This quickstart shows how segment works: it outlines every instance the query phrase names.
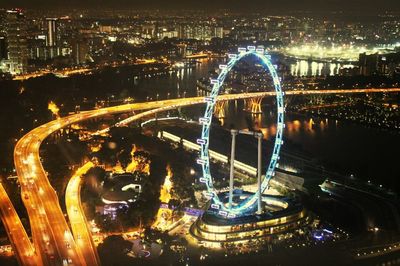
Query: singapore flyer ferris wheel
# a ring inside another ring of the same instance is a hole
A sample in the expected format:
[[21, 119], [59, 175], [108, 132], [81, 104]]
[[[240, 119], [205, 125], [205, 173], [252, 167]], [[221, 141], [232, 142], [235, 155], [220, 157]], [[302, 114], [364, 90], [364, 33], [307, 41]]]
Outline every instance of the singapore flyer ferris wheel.
[[[206, 106], [204, 116], [199, 119], [200, 124], [202, 124], [202, 130], [201, 137], [196, 142], [201, 146], [200, 153], [200, 157], [196, 162], [201, 165], [203, 175], [199, 180], [206, 185], [208, 197], [212, 200], [211, 208], [217, 211], [219, 215], [229, 218], [233, 218], [251, 212], [264, 191], [269, 187], [269, 183], [275, 174], [275, 169], [278, 163], [280, 150], [283, 143], [284, 117], [284, 102], [280, 79], [277, 74], [275, 67], [271, 61], [271, 57], [265, 49], [252, 46], [245, 48], [238, 48], [238, 54], [228, 54], [229, 59], [227, 65], [219, 65], [220, 73], [217, 78], [211, 80], [212, 88], [210, 95], [205, 98]], [[220, 90], [224, 83], [226, 77], [235, 65], [239, 61], [248, 56], [254, 56], [259, 59], [264, 67], [269, 73], [272, 79], [276, 97], [277, 127], [273, 149], [272, 153], [268, 162], [264, 177], [260, 183], [259, 190], [255, 193], [241, 200], [234, 205], [227, 205], [219, 196], [214, 186], [213, 179], [210, 170], [210, 165], [209, 148], [211, 124], [214, 110]]]

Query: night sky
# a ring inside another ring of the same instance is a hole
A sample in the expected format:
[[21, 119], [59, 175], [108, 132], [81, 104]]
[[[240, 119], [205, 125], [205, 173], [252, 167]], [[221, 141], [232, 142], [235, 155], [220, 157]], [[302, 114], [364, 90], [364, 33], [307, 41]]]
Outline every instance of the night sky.
[[224, 8], [233, 10], [266, 11], [270, 10], [283, 11], [316, 11], [320, 12], [339, 11], [343, 11], [367, 12], [371, 14], [387, 10], [392, 11], [400, 11], [400, 0], [307, 0], [251, 0], [249, 1], [243, 0], [167, 0], [0, 0], [0, 7], [56, 8], [65, 7], [108, 7], [117, 8], [121, 7], [138, 8], [167, 9], [202, 8], [200, 9]]

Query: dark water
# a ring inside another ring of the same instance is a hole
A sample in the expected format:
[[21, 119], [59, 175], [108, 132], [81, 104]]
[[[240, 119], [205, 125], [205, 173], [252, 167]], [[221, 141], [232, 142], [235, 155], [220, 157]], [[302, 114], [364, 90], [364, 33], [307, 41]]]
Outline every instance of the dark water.
[[[201, 77], [208, 76], [209, 72], [218, 68], [218, 61], [212, 60], [205, 60], [195, 68], [178, 70], [179, 74], [171, 73], [167, 75], [148, 78], [139, 78], [128, 71], [111, 71], [95, 76], [78, 76], [64, 79], [44, 78], [26, 82], [21, 85], [12, 83], [11, 87], [7, 85], [2, 91], [9, 87], [17, 95], [18, 86], [25, 86], [26, 95], [16, 96], [16, 104], [5, 99], [3, 106], [4, 112], [21, 113], [10, 118], [4, 117], [4, 125], [9, 125], [11, 134], [3, 134], [2, 140], [5, 142], [4, 149], [12, 160], [12, 139], [20, 137], [19, 129], [27, 125], [31, 126], [35, 118], [39, 119], [36, 125], [46, 122], [51, 117], [47, 108], [48, 99], [55, 100], [59, 105], [72, 101], [65, 108], [69, 110], [76, 104], [81, 104], [83, 94], [90, 100], [105, 93], [115, 95], [116, 99], [130, 96], [139, 100], [147, 98], [160, 99], [194, 96], [201, 94], [196, 87], [196, 80]], [[391, 132], [340, 121], [330, 120], [298, 116], [291, 114], [286, 114], [286, 126], [284, 138], [301, 148], [304, 153], [323, 162], [329, 168], [347, 175], [353, 174], [357, 177], [390, 187], [400, 192], [400, 173], [399, 169], [400, 131]], [[255, 123], [261, 126], [266, 136], [270, 138], [274, 136], [275, 130], [274, 106], [270, 99], [264, 100], [263, 115], [255, 118]], [[237, 128], [247, 128], [246, 114], [243, 110], [243, 101], [229, 103], [227, 115], [224, 125], [228, 129], [233, 122]], [[195, 117], [201, 115], [204, 107], [191, 108], [187, 113]], [[60, 90], [71, 93], [72, 97], [60, 97]], [[38, 92], [43, 93], [34, 100]], [[35, 107], [35, 111], [30, 111], [31, 106]], [[93, 101], [89, 102], [92, 109]], [[13, 129], [16, 133], [12, 134]]]
[[168, 97], [168, 92], [170, 98], [181, 97], [197, 96], [201, 93], [197, 91], [196, 86], [196, 81], [200, 78], [208, 75], [209, 71], [211, 71], [217, 68], [219, 64], [217, 60], [208, 60], [204, 59], [199, 61], [200, 63], [194, 68], [187, 68], [179, 69], [176, 73], [172, 73], [168, 76], [164, 76], [159, 78], [151, 79], [134, 79], [133, 85], [130, 89], [133, 93], [137, 90], [146, 90], [150, 98], [156, 99], [158, 93], [159, 95], [159, 99], [164, 99]]
[[[297, 146], [306, 154], [317, 159], [330, 169], [345, 175], [351, 175], [364, 180], [370, 180], [377, 184], [381, 184], [396, 191], [400, 191], [400, 173], [399, 169], [400, 163], [400, 132], [383, 130], [372, 128], [357, 124], [329, 119], [320, 119], [291, 114], [286, 114], [285, 121], [286, 125], [284, 137]], [[135, 86], [148, 88], [152, 93], [158, 93], [165, 95], [169, 92], [173, 94], [178, 92], [181, 96], [185, 90], [187, 96], [193, 96], [200, 93], [196, 91], [196, 79], [205, 75], [218, 66], [218, 61], [205, 61], [195, 69], [181, 70], [180, 77], [166, 77], [154, 80], [139, 81]], [[232, 102], [226, 107], [227, 116], [223, 123], [227, 129], [233, 124], [238, 128], [246, 128], [248, 124], [246, 120], [247, 113], [243, 111], [243, 101]], [[263, 107], [264, 114], [253, 118], [253, 123], [260, 125], [267, 138], [273, 138], [276, 131], [274, 112], [274, 105], [266, 100]], [[192, 108], [190, 113], [194, 116], [201, 115], [203, 108]]]
[[[374, 183], [381, 184], [396, 191], [400, 191], [400, 172], [398, 169], [400, 145], [400, 132], [382, 130], [375, 128], [369, 128], [358, 124], [354, 124], [344, 121], [339, 121], [332, 119], [321, 119], [316, 117], [312, 118], [304, 116], [288, 113], [285, 117], [285, 125], [284, 138], [294, 144], [307, 155], [315, 158], [330, 170], [348, 176], [352, 175], [365, 181], [370, 180]], [[254, 117], [255, 124], [260, 126], [265, 136], [270, 139], [274, 138], [276, 130], [276, 126], [274, 113], [270, 110], [273, 106], [268, 105], [263, 107], [264, 114]], [[232, 102], [228, 116], [224, 122], [226, 127], [230, 127], [229, 123], [233, 123], [240, 128], [247, 128], [247, 123], [245, 117], [249, 115], [243, 111], [239, 102], [236, 107]]]

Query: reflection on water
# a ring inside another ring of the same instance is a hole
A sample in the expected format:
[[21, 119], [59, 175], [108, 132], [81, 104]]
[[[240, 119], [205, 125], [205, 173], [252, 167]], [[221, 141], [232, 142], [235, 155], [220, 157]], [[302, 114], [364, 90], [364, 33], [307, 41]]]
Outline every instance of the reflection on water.
[[225, 119], [222, 117], [218, 119], [220, 123], [221, 126], [224, 126], [225, 124]]
[[219, 64], [220, 60], [216, 59], [200, 59], [196, 67], [187, 67], [179, 69], [175, 71], [171, 71], [170, 75], [144, 79], [139, 78], [133, 82], [131, 87], [126, 89], [133, 91], [144, 91], [149, 97], [154, 99], [158, 93], [160, 99], [195, 96], [198, 93], [196, 85], [197, 79], [208, 76], [211, 69], [217, 69]]
[[[305, 134], [309, 137], [314, 136], [317, 131], [321, 133], [333, 126], [336, 127], [338, 122], [334, 119], [335, 123], [331, 123], [331, 121], [327, 119], [321, 120], [316, 122], [311, 118], [307, 119], [303, 118], [301, 120], [293, 118], [294, 119], [288, 119], [288, 116], [285, 120], [285, 125], [284, 136], [290, 139], [298, 137], [301, 135]], [[260, 130], [263, 134], [264, 139], [268, 140], [275, 137], [277, 130], [275, 118], [270, 115], [260, 114], [255, 115], [251, 115], [253, 124], [252, 127], [256, 130]], [[233, 127], [244, 130], [247, 130], [249, 126], [243, 117], [237, 115], [231, 116], [229, 117], [219, 118], [220, 125], [229, 128]]]
[[303, 60], [299, 60], [295, 63], [290, 65], [290, 71], [293, 76], [313, 76], [330, 75], [334, 75], [339, 74], [339, 72], [342, 67], [348, 68], [352, 68], [355, 66], [353, 65], [346, 65], [338, 63], [331, 63], [325, 62], [325, 63], [313, 61]]
[[[227, 108], [226, 117], [217, 119], [220, 121], [221, 125], [227, 128], [234, 127], [240, 129], [247, 129], [251, 125], [256, 130], [261, 130], [264, 136], [264, 139], [269, 139], [275, 136], [277, 130], [276, 123], [276, 118], [274, 114], [270, 112], [261, 114], [250, 114], [239, 108], [237, 102], [233, 104], [227, 104], [229, 105], [233, 105], [233, 109]], [[321, 133], [330, 128], [337, 127], [337, 120], [319, 119], [315, 122], [313, 118], [295, 117], [286, 115], [285, 124], [284, 136], [288, 138], [295, 137], [301, 133], [312, 137], [317, 131]], [[251, 116], [252, 125], [248, 124], [248, 119], [244, 118], [247, 116]]]
[[[340, 171], [348, 174], [352, 173], [363, 179], [380, 180], [376, 182], [390, 184], [394, 190], [400, 191], [399, 176], [397, 169], [398, 159], [394, 154], [400, 149], [400, 133], [384, 131], [378, 129], [368, 128], [361, 125], [341, 122], [333, 119], [320, 119], [289, 114], [285, 114], [285, 130], [284, 135], [285, 143], [293, 143], [312, 157], [327, 163]], [[160, 98], [165, 97], [169, 93], [171, 98], [182, 95], [185, 90], [187, 97], [202, 92], [196, 90], [196, 79], [210, 75], [209, 71], [218, 68], [219, 60], [210, 60], [192, 69], [181, 69], [178, 76], [174, 75], [152, 79], [141, 79], [133, 86], [132, 90], [144, 90], [151, 95], [160, 94]], [[244, 129], [249, 127], [246, 117], [250, 116], [255, 128], [260, 128], [267, 139], [274, 139], [276, 132], [275, 104], [271, 101], [269, 106], [263, 106], [264, 113], [257, 116], [252, 116], [248, 113], [243, 111], [244, 105], [242, 100], [229, 102], [225, 108], [227, 116], [222, 120], [224, 128], [229, 129], [233, 126], [239, 129]], [[342, 66], [337, 64], [324, 64], [305, 61], [299, 62], [293, 66], [295, 72], [317, 74], [327, 72], [331, 74], [337, 73]], [[204, 114], [204, 106], [194, 106], [184, 111], [188, 116], [196, 119]], [[284, 145], [282, 149], [290, 149], [290, 145]], [[264, 104], [269, 101], [265, 100]]]
[[[367, 180], [370, 179], [380, 183], [385, 183], [396, 191], [400, 191], [400, 184], [398, 181], [398, 172], [394, 169], [397, 164], [397, 157], [390, 155], [400, 148], [400, 143], [399, 132], [390, 132], [355, 124], [324, 118], [308, 117], [287, 113], [285, 115], [285, 122], [284, 139], [290, 143], [294, 144], [304, 152], [324, 163], [329, 169], [347, 174], [353, 174], [357, 177]], [[265, 139], [274, 140], [277, 129], [276, 124], [276, 116], [273, 111], [273, 105], [263, 105], [264, 113], [259, 115], [253, 115], [243, 111], [243, 103], [239, 100], [236, 104], [228, 104], [227, 108], [226, 117], [224, 120], [224, 127], [228, 129], [232, 127], [239, 129], [246, 129], [251, 126], [262, 131]], [[283, 148], [289, 150], [294, 146], [284, 145]], [[249, 123], [249, 117], [253, 124]]]
[[290, 132], [287, 134], [291, 134], [299, 131], [301, 127], [301, 122], [298, 120], [294, 120], [292, 121], [288, 121], [286, 124], [286, 132]]

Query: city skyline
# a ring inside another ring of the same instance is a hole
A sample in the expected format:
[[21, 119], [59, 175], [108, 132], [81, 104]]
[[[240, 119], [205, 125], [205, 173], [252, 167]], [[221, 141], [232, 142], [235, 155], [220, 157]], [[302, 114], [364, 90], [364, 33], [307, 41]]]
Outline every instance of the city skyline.
[[366, 0], [352, 0], [348, 1], [340, 0], [329, 0], [325, 1], [311, 0], [299, 1], [293, 0], [271, 1], [273, 0], [266, 1], [256, 0], [249, 3], [237, 0], [230, 1], [226, 0], [218, 1], [214, 1], [206, 0], [201, 2], [197, 1], [172, 0], [168, 1], [155, 0], [143, 2], [144, 1], [119, 0], [115, 1], [101, 0], [89, 0], [83, 1], [73, 0], [68, 2], [57, 0], [52, 1], [48, 0], [42, 0], [33, 2], [28, 0], [20, 0], [14, 1], [8, 0], [4, 0], [0, 6], [5, 8], [16, 7], [44, 9], [71, 8], [90, 8], [95, 7], [95, 9], [104, 8], [119, 8], [173, 10], [174, 9], [202, 9], [206, 10], [215, 9], [222, 9], [234, 11], [239, 11], [243, 13], [250, 12], [294, 12], [303, 11], [327, 13], [341, 11], [345, 13], [359, 13], [368, 12], [369, 16], [381, 12], [400, 12], [400, 7], [397, 0], [384, 0], [379, 2]]
[[146, 265], [197, 266], [259, 264], [290, 266], [295, 265], [391, 265], [400, 262], [400, 181], [397, 169], [400, 146], [400, 13], [392, 0], [379, 2], [329, 0], [325, 2], [284, 0], [278, 2], [201, 1], [93, 1], [7, 1], [0, 5], [0, 220], [0, 265], [65, 266], [80, 265], [85, 266]]

